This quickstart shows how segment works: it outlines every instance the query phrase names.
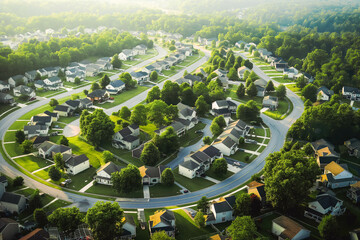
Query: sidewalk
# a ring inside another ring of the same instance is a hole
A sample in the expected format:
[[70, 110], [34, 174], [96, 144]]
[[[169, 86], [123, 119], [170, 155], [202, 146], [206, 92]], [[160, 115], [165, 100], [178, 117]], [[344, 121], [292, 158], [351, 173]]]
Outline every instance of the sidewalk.
[[90, 182], [85, 186], [81, 189], [78, 191], [84, 193], [85, 192], [91, 187], [92, 187], [95, 180], [93, 180]]
[[56, 164], [51, 164], [51, 165], [38, 169], [32, 172], [32, 174], [33, 174], [40, 171], [48, 168], [55, 165]]
[[150, 197], [150, 193], [149, 186], [148, 185], [144, 185], [143, 187], [143, 191], [144, 197], [145, 199], [149, 199]]

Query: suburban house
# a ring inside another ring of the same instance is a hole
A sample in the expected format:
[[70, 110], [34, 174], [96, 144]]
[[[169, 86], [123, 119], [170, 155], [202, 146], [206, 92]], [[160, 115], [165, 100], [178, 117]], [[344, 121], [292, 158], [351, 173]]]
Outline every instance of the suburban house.
[[63, 104], [66, 106], [68, 106], [71, 110], [72, 111], [73, 111], [80, 108], [80, 101], [78, 100], [68, 100]]
[[237, 151], [238, 147], [238, 144], [229, 137], [222, 137], [224, 138], [217, 139], [214, 141], [213, 146], [220, 150], [225, 156], [229, 156], [233, 154]]
[[80, 108], [83, 109], [91, 108], [93, 106], [93, 102], [91, 100], [87, 98], [82, 98], [84, 99], [79, 99], [80, 103]]
[[259, 48], [257, 51], [259, 52], [261, 58], [265, 60], [269, 59], [267, 58], [271, 56], [272, 56], [272, 52], [268, 51], [268, 50], [263, 48]]
[[244, 78], [244, 74], [247, 70], [248, 71], [250, 72], [251, 70], [245, 66], [241, 66], [243, 67], [239, 67], [237, 71], [238, 73], [238, 77], [241, 79], [245, 80]]
[[265, 95], [265, 90], [267, 85], [267, 81], [263, 79], [259, 79], [255, 81], [254, 82], [254, 83], [256, 87], [258, 92], [257, 91], [257, 96], [260, 97], [264, 97]]
[[210, 111], [211, 114], [215, 116], [219, 116], [222, 115], [225, 117], [230, 117], [232, 113], [235, 113], [236, 111], [237, 105], [233, 102], [229, 100], [217, 100], [219, 101], [214, 101], [212, 104], [212, 108]]
[[116, 172], [120, 172], [123, 167], [117, 165], [112, 162], [108, 162], [97, 170], [96, 175], [94, 178], [97, 183], [107, 185], [112, 185], [111, 177], [112, 173]]
[[189, 178], [199, 177], [205, 173], [209, 169], [212, 162], [212, 158], [203, 152], [199, 151], [190, 154], [184, 158], [184, 163], [191, 161], [198, 165], [199, 166], [195, 169], [191, 170], [191, 169], [186, 167], [190, 164], [184, 164], [186, 165], [180, 164], [179, 167], [179, 174], [183, 175]]
[[145, 55], [146, 53], [147, 48], [144, 44], [140, 44], [133, 48], [133, 51], [134, 55]]
[[276, 236], [277, 236], [279, 240], [283, 240], [287, 239], [292, 240], [298, 240], [307, 239], [310, 237], [311, 231], [306, 229], [301, 225], [290, 218], [283, 215], [279, 217], [272, 220], [272, 233]]
[[334, 91], [328, 89], [327, 87], [323, 86], [319, 88], [317, 92], [317, 100], [325, 101], [329, 101], [331, 98], [333, 94], [334, 96]]
[[320, 139], [316, 141], [311, 143], [312, 146], [315, 153], [315, 157], [317, 161], [318, 166], [322, 169], [328, 164], [334, 161], [334, 162], [338, 163], [340, 158], [340, 156], [336, 151], [335, 153], [334, 147], [331, 143], [323, 139]]
[[50, 158], [48, 159], [52, 159], [54, 154], [61, 153], [62, 155], [67, 154], [72, 154], [72, 150], [70, 147], [63, 145], [59, 145], [49, 141], [46, 141], [40, 145], [38, 149], [38, 152], [39, 156], [45, 159]]
[[60, 68], [61, 67], [45, 67], [47, 68], [43, 68], [36, 71], [42, 76], [40, 77], [46, 77], [44, 76], [50, 77], [57, 76], [59, 72]]
[[226, 128], [219, 136], [218, 138], [224, 138], [228, 137], [232, 139], [232, 140], [238, 144], [241, 137], [245, 137], [243, 135], [243, 131], [239, 130], [235, 128]]
[[106, 90], [111, 94], [117, 94], [121, 92], [121, 91], [125, 89], [125, 83], [123, 81], [119, 80], [115, 80], [108, 83], [110, 84], [106, 86]]
[[53, 121], [52, 117], [48, 116], [38, 115], [31, 117], [30, 121], [31, 125], [45, 125], [49, 127], [51, 126]]
[[36, 95], [35, 91], [31, 88], [27, 86], [23, 85], [19, 85], [21, 86], [18, 86], [14, 88], [13, 89], [14, 96], [18, 97], [22, 95], [28, 96], [30, 98], [34, 98]]
[[329, 214], [334, 216], [338, 216], [343, 214], [346, 210], [346, 209], [343, 205], [343, 201], [338, 199], [334, 196], [327, 194], [321, 194], [316, 197], [316, 201], [315, 201], [308, 203], [308, 207], [305, 209], [304, 216], [308, 218], [313, 219], [317, 222], [320, 222], [324, 216]]
[[144, 72], [148, 73], [149, 75], [154, 71], [156, 71], [160, 72], [162, 70], [156, 69], [153, 65], [149, 65], [145, 67], [141, 70]]
[[1, 81], [0, 79], [0, 92], [9, 91], [10, 89], [10, 84], [4, 81]]
[[94, 77], [92, 76], [97, 76], [102, 70], [100, 65], [94, 64], [88, 64], [86, 67], [85, 71], [85, 75], [87, 76]]
[[39, 114], [36, 116], [46, 116], [51, 117], [52, 121], [53, 122], [58, 121], [59, 117], [59, 114], [57, 113], [52, 112], [48, 111], [43, 112], [45, 113]]
[[165, 231], [166, 234], [171, 237], [175, 237], [175, 218], [174, 213], [170, 210], [159, 210], [149, 217], [149, 225], [150, 235], [151, 235], [156, 232], [161, 231]]
[[9, 104], [13, 104], [15, 102], [14, 97], [9, 94], [0, 92], [0, 103]]
[[35, 136], [29, 139], [32, 141], [33, 145], [34, 148], [38, 148], [43, 142], [48, 141], [49, 141], [49, 137], [47, 136]]
[[254, 194], [259, 198], [263, 205], [266, 203], [266, 199], [265, 186], [263, 183], [260, 183], [256, 181], [252, 181], [247, 185], [248, 189], [248, 191], [247, 189], [249, 195]]
[[352, 200], [353, 202], [358, 203], [360, 202], [360, 181], [359, 181], [355, 183], [350, 185], [350, 189], [347, 190], [347, 194], [346, 194], [348, 198]]
[[202, 81], [201, 77], [191, 74], [188, 74], [184, 76], [184, 79], [187, 79], [190, 86], [194, 86], [195, 82], [200, 82]]
[[173, 66], [177, 64], [178, 62], [179, 61], [175, 58], [173, 57], [169, 57], [164, 60], [165, 61], [171, 66]]
[[134, 55], [133, 54], [133, 50], [129, 49], [125, 49], [118, 55], [119, 57], [119, 59], [123, 61], [132, 60]]
[[55, 113], [56, 113], [60, 116], [69, 117], [67, 116], [71, 115], [71, 108], [69, 106], [65, 105], [57, 105], [56, 107], [55, 105], [54, 112]]
[[106, 90], [101, 89], [97, 89], [93, 91], [87, 95], [87, 98], [91, 100], [92, 102], [96, 101], [103, 102], [109, 99], [110, 95], [108, 91]]
[[135, 124], [131, 124], [133, 125], [128, 126], [117, 132], [113, 135], [113, 138], [112, 145], [116, 148], [126, 149], [131, 150], [139, 146], [140, 144], [140, 137], [139, 139], [140, 133], [139, 126]]
[[360, 90], [357, 88], [345, 86], [342, 89], [342, 93], [343, 97], [351, 100], [358, 101], [360, 100]]
[[164, 171], [166, 167], [164, 166], [159, 166], [155, 167], [149, 166], [143, 166], [139, 167], [140, 174], [142, 178], [142, 181], [143, 185], [154, 185], [161, 182], [161, 175], [163, 171]]
[[279, 60], [274, 63], [274, 66], [276, 71], [282, 71], [287, 68], [288, 68], [288, 63], [286, 62], [282, 59]]
[[12, 219], [8, 218], [0, 218], [0, 239], [3, 240], [10, 240], [17, 239], [17, 236], [20, 232], [19, 223]]
[[342, 165], [342, 166], [335, 162], [332, 162], [327, 165], [326, 165], [324, 169], [324, 173], [321, 177], [321, 182], [322, 182], [328, 187], [332, 189], [340, 188], [342, 187], [346, 187], [357, 182], [353, 176], [354, 175], [347, 170], [343, 169], [348, 167], [346, 165]]
[[45, 125], [25, 125], [24, 128], [24, 132], [25, 136], [29, 139], [34, 137], [37, 136], [48, 136], [49, 128], [49, 126]]
[[292, 79], [296, 78], [295, 77], [299, 72], [296, 68], [292, 67], [288, 68], [283, 69], [283, 75], [287, 75], [288, 77], [288, 78]]
[[141, 71], [137, 72], [131, 72], [130, 74], [134, 80], [136, 80], [138, 84], [142, 84], [144, 82], [149, 80], [149, 74], [145, 72]]
[[360, 140], [356, 138], [352, 138], [352, 139], [345, 141], [344, 144], [348, 149], [348, 152], [349, 156], [355, 156], [356, 158], [360, 158]]
[[251, 46], [254, 46], [255, 49], [257, 45], [254, 43], [249, 43], [244, 45], [244, 49], [245, 51], [249, 51]]
[[22, 195], [10, 192], [6, 192], [5, 189], [5, 185], [1, 183], [0, 184], [0, 210], [4, 212], [16, 213], [18, 214], [22, 212], [26, 209], [27, 205], [27, 199]]
[[180, 103], [178, 103], [177, 106], [179, 111], [178, 113], [178, 117], [176, 120], [180, 122], [184, 125], [186, 126], [186, 130], [188, 130], [194, 127], [198, 122], [196, 111], [190, 107], [184, 104]]
[[222, 197], [218, 200], [217, 201], [213, 201], [210, 206], [210, 213], [207, 215], [205, 215], [205, 223], [206, 225], [222, 223], [230, 221], [232, 221], [236, 218], [234, 216], [234, 212], [233, 207], [234, 209], [236, 199], [235, 196], [230, 196], [228, 197]]
[[75, 175], [88, 169], [90, 166], [89, 158], [84, 154], [80, 155], [64, 154], [63, 155], [63, 159], [65, 163], [65, 167], [66, 173], [70, 174], [71, 175]]
[[122, 232], [120, 236], [120, 240], [131, 240], [136, 238], [136, 224], [132, 216], [128, 214], [124, 214], [124, 216], [122, 220], [123, 223], [122, 228]]
[[276, 110], [279, 104], [278, 99], [278, 97], [270, 96], [265, 96], [263, 99], [263, 101], [262, 106], [268, 108], [273, 111]]
[[29, 83], [28, 82], [28, 79], [23, 75], [15, 75], [17, 76], [13, 76], [8, 79], [8, 82], [12, 88], [13, 88], [20, 85], [25, 84]]
[[35, 70], [31, 70], [33, 71], [29, 71], [25, 72], [25, 77], [30, 81], [34, 81], [37, 74], [37, 71]]

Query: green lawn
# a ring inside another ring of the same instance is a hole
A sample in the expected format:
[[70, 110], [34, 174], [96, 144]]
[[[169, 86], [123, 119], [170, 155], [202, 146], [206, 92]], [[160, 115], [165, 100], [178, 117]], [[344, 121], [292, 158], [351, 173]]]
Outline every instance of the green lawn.
[[265, 132], [263, 128], [261, 128], [255, 127], [256, 128], [252, 128], [250, 131], [250, 133], [256, 135], [261, 136], [265, 136]]
[[191, 218], [182, 210], [178, 210], [174, 211], [176, 226], [176, 227], [179, 233], [176, 237], [176, 239], [181, 240], [187, 240], [196, 237], [204, 236], [203, 240], [204, 239], [208, 239], [209, 235], [210, 236], [217, 233], [209, 226], [208, 226], [204, 228], [199, 228]]
[[[252, 154], [241, 151], [237, 151], [236, 153], [230, 156], [230, 158], [234, 159], [235, 160], [242, 161], [240, 162], [248, 163], [252, 161], [250, 160], [254, 160], [250, 158], [251, 156]], [[246, 159], [245, 159], [247, 156], [251, 159], [248, 160], [250, 161], [246, 161]]]
[[17, 158], [13, 159], [14, 161], [23, 167], [30, 172], [32, 172], [38, 169], [48, 166], [52, 163], [44, 159], [35, 157], [36, 156], [24, 156], [26, 157]]
[[66, 92], [66, 90], [62, 90], [52, 91], [48, 90], [50, 91], [36, 91], [36, 95], [40, 97], [48, 97], [53, 96]]
[[87, 143], [78, 136], [74, 136], [76, 137], [72, 137], [68, 138], [69, 142], [69, 147], [73, 148], [72, 149], [73, 154], [79, 155], [84, 154], [89, 158], [90, 162], [90, 163], [94, 168], [98, 168], [105, 163], [102, 158], [102, 152], [98, 151], [91, 145]]
[[199, 60], [204, 54], [203, 52], [200, 52], [200, 54], [196, 54], [192, 56], [187, 57], [184, 61], [177, 65], [178, 66], [188, 66]]
[[234, 174], [233, 172], [227, 171], [227, 173], [225, 175], [221, 176], [217, 175], [214, 171], [212, 167], [206, 172], [206, 175], [212, 178], [216, 179], [220, 181], [222, 181], [228, 178]]
[[67, 187], [71, 189], [78, 190], [79, 190], [85, 186], [90, 182], [92, 181], [96, 173], [96, 169], [93, 167], [90, 168], [74, 176], [69, 176], [72, 181]]
[[[15, 135], [16, 131], [8, 131], [5, 133], [4, 140], [6, 142], [10, 142], [15, 141]], [[12, 126], [9, 127], [12, 128]], [[16, 121], [15, 123], [17, 123]]]
[[287, 88], [294, 92], [301, 92], [301, 89], [297, 87], [296, 86], [295, 82], [294, 84], [290, 84], [286, 85]]
[[34, 193], [34, 189], [30, 188], [26, 188], [28, 189], [23, 189], [16, 191], [16, 194], [25, 195], [23, 196], [27, 197], [31, 195]]
[[104, 195], [117, 197], [134, 198], [143, 198], [143, 190], [142, 188], [139, 190], [128, 193], [118, 193], [110, 186], [100, 184], [96, 184], [88, 189], [86, 192], [89, 193], [99, 194]]
[[[22, 129], [23, 131], [24, 126], [27, 125], [28, 122], [26, 121], [15, 121], [9, 128], [9, 130], [15, 130]], [[9, 131], [8, 133], [10, 133]]]
[[294, 82], [294, 80], [289, 78], [277, 77], [276, 77], [271, 78], [275, 81], [276, 81], [280, 83], [290, 83]]
[[[279, 104], [277, 109], [278, 110], [274, 111], [267, 110], [264, 114], [276, 120], [280, 120], [285, 118], [285, 115], [283, 114], [287, 113], [289, 106], [289, 104], [290, 100], [279, 100]], [[291, 112], [290, 110], [289, 114]], [[284, 115], [283, 117], [281, 116]], [[290, 109], [291, 111], [291, 108]]]
[[[115, 148], [109, 143], [107, 144], [102, 145], [103, 148], [110, 151], [111, 152], [115, 155], [119, 156], [119, 157], [124, 159], [138, 167], [145, 165], [143, 163], [143, 162], [138, 159], [132, 157], [132, 152], [128, 150], [123, 149], [119, 149]], [[118, 159], [115, 163], [122, 166], [126, 166], [128, 164], [120, 160], [119, 162]]]
[[39, 171], [35, 173], [34, 174], [34, 175], [39, 177], [45, 180], [49, 179], [50, 178], [48, 174], [48, 173], [50, 169], [50, 168], [50, 167], [43, 170]]
[[179, 138], [180, 146], [182, 147], [186, 147], [194, 144], [200, 140], [202, 139], [203, 135], [202, 133], [195, 133], [196, 131], [201, 130], [205, 128], [206, 124], [199, 122], [198, 124], [188, 131], [187, 131], [185, 135], [184, 135]]
[[256, 151], [260, 146], [256, 144], [246, 143], [242, 143], [244, 144], [240, 144], [240, 148], [253, 151]]
[[112, 103], [106, 102], [108, 103], [102, 104], [98, 104], [99, 107], [106, 108], [106, 109], [109, 108], [119, 105], [123, 103], [148, 89], [148, 87], [142, 86], [137, 86], [136, 88], [128, 90], [117, 95], [114, 95], [114, 102]]
[[71, 203], [66, 201], [60, 200], [58, 200], [54, 202], [48, 206], [43, 209], [47, 212], [51, 212], [59, 208], [65, 207], [71, 204]]
[[192, 192], [197, 191], [201, 189], [206, 188], [215, 184], [216, 183], [214, 183], [203, 178], [198, 178], [198, 177], [191, 179], [188, 178], [179, 174], [178, 172], [178, 168], [177, 167], [174, 171], [175, 181]]
[[21, 149], [19, 144], [17, 143], [8, 143], [10, 144], [5, 144], [5, 149], [7, 152], [11, 157], [15, 157], [21, 155], [23, 155], [23, 153]]
[[241, 102], [245, 103], [251, 100], [255, 101], [255, 102], [260, 109], [262, 106], [262, 102], [263, 98], [261, 97], [256, 97], [250, 98], [249, 96], [245, 95], [244, 97], [238, 98], [237, 94], [236, 96], [236, 91], [238, 87], [237, 85], [229, 85], [229, 89], [227, 90], [226, 91], [225, 96]]
[[258, 232], [264, 236], [269, 238], [270, 239], [278, 239], [276, 238], [275, 238], [271, 231], [272, 231], [272, 220], [282, 215], [275, 213], [274, 213], [270, 215], [255, 221], [257, 226]]
[[150, 186], [150, 194], [151, 198], [161, 197], [172, 196], [181, 194], [180, 190], [182, 189], [175, 184], [168, 186], [164, 185], [160, 183], [153, 186]]
[[75, 89], [81, 87], [86, 86], [92, 84], [89, 82], [85, 82], [83, 81], [79, 83], [81, 84], [76, 84], [72, 82], [67, 82], [67, 81], [63, 83], [64, 85], [64, 87], [73, 88]]
[[276, 68], [269, 66], [264, 66], [262, 67], [258, 67], [262, 70], [272, 70]]

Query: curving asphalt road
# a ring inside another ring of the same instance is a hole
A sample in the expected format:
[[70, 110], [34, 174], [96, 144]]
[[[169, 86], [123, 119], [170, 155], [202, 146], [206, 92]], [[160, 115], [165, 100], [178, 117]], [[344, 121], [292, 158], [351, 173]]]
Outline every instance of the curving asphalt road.
[[[122, 208], [157, 208], [187, 204], [197, 201], [203, 196], [207, 196], [208, 198], [215, 197], [234, 188], [235, 188], [247, 181], [252, 175], [260, 171], [265, 166], [265, 158], [271, 153], [280, 150], [285, 140], [286, 134], [289, 128], [301, 115], [304, 109], [303, 103], [299, 97], [292, 92], [288, 90], [287, 96], [293, 104], [294, 109], [290, 115], [283, 120], [279, 121], [274, 120], [262, 114], [261, 115], [264, 122], [271, 130], [271, 138], [266, 149], [252, 162], [240, 171], [222, 182], [202, 190], [182, 195], [161, 198], [141, 199], [122, 198], [116, 200]], [[73, 206], [78, 206], [81, 211], [85, 211], [100, 199], [78, 195], [74, 193], [61, 191], [50, 187], [38, 182], [22, 173], [7, 163], [1, 155], [0, 158], [0, 170], [11, 177], [20, 176], [24, 177], [26, 185], [32, 188], [37, 188], [41, 191], [63, 200], [74, 202]], [[13, 122], [27, 112], [48, 103], [48, 98], [18, 110], [12, 113], [0, 121], [0, 136], [3, 136], [8, 128]], [[118, 106], [105, 110], [109, 114], [118, 110], [123, 106], [132, 107], [146, 99], [147, 91], [146, 91]], [[180, 78], [185, 70], [191, 72], [203, 64], [209, 56], [209, 51], [205, 51], [206, 55], [197, 62], [186, 68], [170, 78], [170, 80]], [[160, 54], [158, 56], [148, 60], [144, 63], [137, 65], [137, 68], [144, 66], [159, 58], [164, 54], [163, 49], [157, 47]], [[86, 87], [79, 89], [56, 96], [57, 100], [78, 92], [82, 92]], [[258, 75], [266, 80], [271, 80], [258, 67], [254, 66], [254, 70]], [[164, 82], [158, 84], [160, 88], [163, 86]], [[79, 125], [75, 120], [72, 125]]]

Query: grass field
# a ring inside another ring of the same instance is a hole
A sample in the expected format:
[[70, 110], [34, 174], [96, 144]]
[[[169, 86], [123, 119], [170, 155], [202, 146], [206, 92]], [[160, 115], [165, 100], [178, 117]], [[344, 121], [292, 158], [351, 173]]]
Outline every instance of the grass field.
[[253, 128], [250, 130], [250, 134], [254, 134], [260, 136], [265, 136], [265, 132], [263, 128]]
[[[8, 131], [5, 133], [4, 140], [6, 142], [10, 142], [15, 141], [15, 135], [16, 131]], [[9, 127], [12, 128], [12, 126]]]
[[128, 193], [118, 193], [110, 186], [100, 184], [96, 184], [88, 189], [86, 192], [89, 193], [99, 194], [104, 195], [117, 197], [134, 198], [143, 198], [143, 190], [142, 188], [139, 190]]
[[296, 93], [297, 92], [301, 92], [301, 89], [297, 87], [296, 86], [295, 82], [294, 84], [290, 84], [286, 85], [287, 88]]
[[[230, 156], [230, 158], [246, 163], [248, 163], [252, 161], [257, 156], [253, 156], [253, 158], [251, 158], [251, 156], [252, 154], [241, 151], [237, 151], [236, 153]], [[246, 159], [247, 155], [250, 159], [247, 161]]]
[[72, 137], [68, 138], [69, 142], [69, 147], [73, 148], [72, 149], [73, 154], [79, 155], [84, 154], [89, 158], [90, 162], [90, 163], [94, 168], [98, 168], [105, 163], [102, 158], [102, 152], [98, 151], [91, 145], [87, 143], [78, 136], [74, 136], [76, 137]]
[[62, 93], [66, 92], [66, 90], [62, 90], [52, 91], [48, 90], [50, 91], [36, 91], [36, 95], [40, 97], [48, 97], [48, 96], [50, 97], [55, 96]]
[[78, 190], [79, 190], [85, 186], [90, 182], [92, 181], [96, 173], [96, 169], [93, 167], [92, 167], [88, 169], [80, 173], [79, 173], [74, 176], [70, 176], [70, 179], [72, 179], [72, 181], [67, 187], [71, 189]]
[[221, 176], [220, 176], [215, 173], [213, 168], [211, 167], [206, 173], [206, 175], [217, 180], [222, 181], [226, 179], [234, 174], [233, 172], [227, 171], [227, 173], [225, 175]]
[[24, 126], [27, 125], [28, 122], [26, 121], [15, 121], [9, 128], [9, 130], [14, 130], [23, 129]]
[[172, 196], [181, 194], [180, 190], [182, 189], [175, 184], [174, 184], [171, 186], [167, 186], [160, 183], [157, 184], [153, 186], [150, 186], [150, 197], [152, 198], [161, 197]]
[[262, 69], [260, 70], [273, 70], [276, 68], [269, 66], [263, 66], [258, 68]]
[[148, 89], [148, 87], [142, 86], [137, 86], [137, 87], [133, 89], [127, 90], [126, 91], [114, 96], [114, 101], [115, 102], [111, 103], [108, 102], [104, 104], [100, 104], [97, 106], [104, 108], [110, 108], [121, 104], [132, 98], [137, 95]]
[[241, 102], [244, 103], [245, 103], [251, 100], [255, 101], [255, 102], [260, 109], [262, 106], [262, 97], [258, 97], [250, 98], [249, 96], [245, 95], [244, 97], [238, 98], [237, 94], [236, 96], [236, 91], [238, 87], [237, 85], [229, 85], [229, 89], [226, 91], [225, 96]]
[[215, 184], [215, 183], [212, 182], [205, 179], [196, 177], [197, 178], [190, 179], [186, 177], [179, 174], [178, 172], [178, 168], [176, 168], [173, 172], [175, 177], [175, 181], [177, 182], [192, 192], [195, 191], [205, 188], [209, 187]]
[[195, 133], [196, 131], [201, 130], [205, 128], [206, 124], [199, 122], [197, 125], [190, 130], [186, 132], [187, 133], [179, 138], [180, 146], [182, 147], [186, 147], [194, 144], [200, 140], [203, 136], [203, 134], [199, 133]]
[[23, 167], [30, 172], [32, 172], [38, 169], [48, 166], [52, 163], [44, 159], [35, 157], [36, 156], [24, 156], [26, 157], [17, 158], [13, 159], [14, 161]]
[[[290, 100], [279, 100], [279, 104], [277, 110], [275, 111], [271, 111], [269, 110], [264, 112], [264, 114], [276, 120], [280, 120], [284, 118], [285, 116], [283, 117], [281, 116], [288, 112], [289, 106], [289, 104]], [[288, 113], [291, 113], [291, 109], [290, 107], [290, 112]]]
[[7, 152], [11, 157], [15, 157], [21, 155], [23, 155], [23, 153], [19, 144], [17, 143], [9, 143], [4, 145]]
[[294, 82], [294, 80], [289, 78], [285, 78], [285, 79], [282, 77], [272, 77], [273, 80], [278, 82], [281, 83], [290, 83]]

